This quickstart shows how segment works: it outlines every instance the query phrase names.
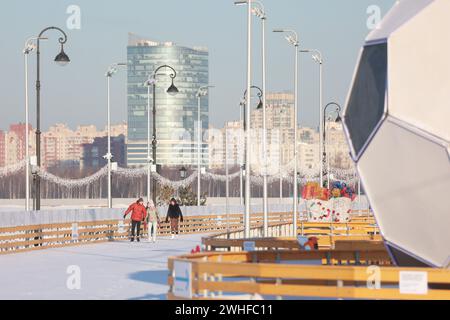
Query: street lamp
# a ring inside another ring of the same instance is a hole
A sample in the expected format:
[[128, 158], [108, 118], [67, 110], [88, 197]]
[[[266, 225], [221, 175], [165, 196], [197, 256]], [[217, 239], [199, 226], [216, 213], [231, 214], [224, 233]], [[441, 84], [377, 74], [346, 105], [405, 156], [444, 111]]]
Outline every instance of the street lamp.
[[[266, 47], [265, 49], [266, 38], [265, 34], [267, 17], [265, 9], [263, 3], [257, 0], [253, 0], [253, 2], [256, 6], [252, 10], [254, 15], [261, 19], [262, 25], [262, 91], [263, 93], [261, 102], [257, 109], [263, 109], [263, 168], [263, 233], [264, 237], [268, 237], [268, 202], [267, 169], [267, 143], [266, 110], [265, 105], [266, 107]], [[235, 1], [235, 5], [242, 5], [247, 4], [248, 1], [244, 0], [245, 1]]]
[[[279, 33], [287, 33], [286, 39], [290, 44], [294, 46], [295, 50], [295, 74], [294, 78], [295, 94], [294, 122], [294, 181], [298, 171], [297, 159], [298, 155], [297, 137], [298, 121], [298, 66], [299, 40], [298, 33], [295, 31], [287, 29], [276, 29], [272, 32]], [[294, 189], [293, 218], [293, 235], [296, 235], [298, 203], [297, 202], [298, 188], [297, 183], [294, 182]]]
[[205, 96], [208, 94], [208, 90], [209, 88], [213, 88], [215, 86], [203, 86], [198, 89], [198, 91], [196, 95], [198, 100], [198, 110], [197, 114], [198, 118], [197, 120], [198, 124], [198, 128], [197, 161], [197, 167], [198, 171], [197, 184], [197, 206], [200, 207], [201, 203], [201, 162], [200, 158], [201, 154], [202, 132], [201, 111], [201, 97]]
[[326, 115], [327, 109], [331, 106], [335, 106], [336, 108], [335, 112], [337, 112], [337, 116], [335, 120], [336, 124], [342, 122], [341, 115], [340, 117], [341, 111], [342, 109], [340, 105], [334, 102], [331, 102], [326, 105], [323, 111], [323, 120], [322, 124], [324, 129], [323, 132], [323, 138], [324, 144], [322, 160], [322, 164], [321, 168], [324, 168], [326, 164], [327, 165], [327, 170], [326, 174], [327, 178], [327, 187], [329, 190], [330, 186], [330, 172], [329, 167], [327, 164], [329, 162], [325, 145], [327, 144], [326, 135]]
[[[259, 99], [259, 102], [256, 108], [258, 110], [262, 108], [263, 108], [263, 100], [262, 102], [263, 93], [262, 89], [256, 86], [252, 86], [249, 88], [253, 89], [257, 89], [258, 91], [257, 95]], [[250, 171], [248, 171], [248, 176], [246, 176], [245, 171], [246, 171], [248, 162], [246, 160], [243, 165], [241, 167], [241, 179], [245, 178], [245, 182], [250, 181]], [[246, 105], [247, 97], [247, 89], [244, 93], [244, 96], [241, 102], [241, 107], [243, 111], [244, 115], [245, 115], [247, 111]], [[247, 121], [245, 116], [244, 116], [244, 120], [243, 124], [244, 130], [245, 133], [250, 132], [251, 128]], [[249, 145], [245, 145], [245, 150], [249, 149]], [[245, 199], [244, 203], [246, 204], [246, 202], [251, 200], [246, 198]]]
[[[40, 73], [40, 39], [42, 39], [44, 33], [50, 30], [54, 30], [58, 31], [63, 35], [58, 40], [61, 46], [61, 50], [59, 54], [55, 57], [54, 61], [61, 66], [67, 65], [71, 61], [67, 55], [64, 51], [64, 45], [67, 41], [67, 36], [65, 32], [61, 29], [56, 27], [48, 27], [41, 31], [37, 38], [37, 49], [36, 53], [37, 59], [37, 69], [36, 92], [36, 115], [37, 119], [36, 124], [36, 148], [37, 166], [40, 167], [41, 165], [41, 146], [40, 113], [40, 94], [41, 90]], [[35, 195], [36, 199], [35, 204], [35, 209], [40, 211], [40, 178], [38, 175], [34, 175], [35, 187]]]
[[[253, 0], [249, 0], [245, 3], [247, 3], [247, 87], [247, 92], [251, 91], [252, 75], [252, 4]], [[251, 192], [251, 188], [250, 179], [246, 179], [245, 184], [245, 202], [244, 225], [244, 237], [249, 239], [250, 235], [250, 214], [251, 208], [250, 204]], [[251, 142], [250, 130], [246, 130], [246, 149], [245, 158], [246, 168], [247, 172], [250, 172], [250, 160], [251, 156], [249, 147]], [[250, 108], [247, 108], [245, 116], [248, 122], [250, 119]], [[247, 94], [246, 105], [250, 105], [250, 95]]]
[[[174, 81], [177, 75], [177, 73], [174, 68], [168, 65], [162, 65], [156, 69], [153, 73], [152, 77], [147, 80], [144, 84], [148, 87], [148, 95], [147, 118], [147, 159], [148, 163], [147, 168], [148, 168], [147, 177], [147, 198], [150, 199], [150, 179], [151, 169], [150, 165], [152, 161], [156, 168], [156, 172], [158, 171], [157, 164], [156, 151], [157, 147], [156, 124], [156, 78], [158, 75], [158, 71], [164, 68], [172, 70], [168, 75], [171, 79], [171, 86], [165, 91], [170, 95], [174, 96], [179, 92], [178, 88], [175, 86]], [[153, 92], [153, 109], [152, 113], [153, 117], [153, 128], [152, 151], [152, 157], [150, 154], [150, 86], [152, 86]], [[153, 201], [156, 205], [156, 184], [154, 183], [152, 187]]]
[[[319, 50], [313, 49], [307, 49], [299, 51], [302, 53], [312, 53], [312, 57], [315, 62], [319, 64], [319, 120], [320, 123], [319, 128], [319, 154], [323, 148], [324, 141], [322, 139], [324, 130], [323, 123], [321, 119], [323, 119], [323, 65], [324, 63], [322, 54]], [[323, 164], [321, 161], [320, 166], [320, 186], [323, 187]]]
[[112, 174], [111, 161], [113, 157], [111, 150], [111, 119], [110, 96], [110, 80], [114, 74], [118, 72], [119, 67], [125, 67], [128, 65], [125, 63], [115, 63], [110, 66], [107, 71], [105, 75], [107, 79], [107, 154], [103, 157], [107, 160], [108, 176], [108, 208], [111, 209], [112, 207]]
[[179, 170], [181, 179], [185, 179], [187, 175], [187, 170], [184, 166]]
[[[29, 179], [30, 171], [29, 141], [29, 105], [28, 82], [28, 57], [30, 53], [36, 49], [36, 45], [33, 43], [38, 39], [34, 37], [28, 39], [25, 43], [23, 51], [24, 57], [25, 86], [25, 149], [26, 171], [25, 185], [26, 191], [26, 197], [25, 210], [28, 211], [30, 210], [30, 183]], [[40, 40], [44, 40], [48, 38], [40, 38]]]

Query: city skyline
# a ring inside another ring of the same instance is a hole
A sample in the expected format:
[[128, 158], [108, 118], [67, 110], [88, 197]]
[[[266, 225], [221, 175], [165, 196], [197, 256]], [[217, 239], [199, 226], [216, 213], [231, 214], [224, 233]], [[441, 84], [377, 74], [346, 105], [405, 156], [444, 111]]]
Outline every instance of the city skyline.
[[[66, 12], [71, 3], [63, 0], [57, 3], [44, 2], [27, 4], [30, 9], [22, 13], [23, 1], [4, 4], [3, 13], [11, 13], [2, 17], [3, 21], [11, 25], [12, 29], [0, 31], [3, 41], [9, 44], [7, 49], [2, 53], [0, 82], [5, 90], [0, 93], [0, 107], [3, 111], [0, 121], [0, 129], [6, 129], [8, 124], [23, 121], [23, 57], [21, 53], [24, 41], [47, 25], [61, 26], [70, 36], [65, 50], [71, 59], [71, 64], [63, 69], [53, 65], [53, 57], [57, 52], [56, 34], [49, 34], [50, 40], [44, 43], [42, 49], [42, 62], [45, 67], [43, 77], [43, 106], [42, 123], [44, 129], [55, 123], [66, 122], [71, 127], [89, 122], [102, 127], [106, 121], [106, 92], [104, 74], [109, 64], [126, 60], [126, 44], [128, 32], [132, 32], [160, 41], [171, 41], [183, 46], [200, 45], [209, 47], [211, 64], [210, 81], [216, 88], [210, 98], [211, 123], [217, 127], [223, 126], [224, 122], [238, 118], [238, 104], [245, 86], [244, 77], [240, 76], [245, 64], [245, 12], [233, 5], [233, 1], [207, 2], [174, 1], [167, 3], [133, 1], [127, 4], [98, 1], [94, 3], [83, 1], [77, 3], [81, 11], [81, 29], [68, 30], [66, 23], [70, 15]], [[281, 3], [270, 0], [265, 2], [270, 28], [289, 26], [299, 31], [303, 48], [320, 48], [325, 57], [324, 101], [335, 100], [343, 104], [351, 79], [357, 52], [367, 33], [368, 7], [374, 4], [379, 6], [383, 16], [394, 2], [394, 0], [360, 1], [356, 4], [337, 4], [326, 1], [307, 2], [303, 1], [285, 1]], [[292, 91], [292, 52], [281, 38], [268, 34], [268, 91]], [[300, 124], [317, 128], [318, 118], [318, 76], [317, 65], [306, 56], [302, 54], [300, 72]], [[112, 120], [117, 123], [126, 119], [126, 73], [117, 74], [112, 87]], [[257, 86], [260, 82], [259, 21], [254, 21], [254, 79]], [[30, 57], [30, 121], [34, 123], [34, 95], [35, 57], [32, 53]], [[146, 10], [156, 10], [172, 13], [173, 17], [155, 15], [151, 21], [144, 18]], [[10, 18], [20, 14], [27, 23], [21, 23]], [[323, 21], [320, 25], [312, 18], [319, 14]], [[204, 14], [190, 9], [200, 5]], [[138, 11], [129, 9], [137, 6], [143, 9]], [[305, 12], [316, 12], [306, 16]], [[215, 15], [218, 10], [221, 14]]]

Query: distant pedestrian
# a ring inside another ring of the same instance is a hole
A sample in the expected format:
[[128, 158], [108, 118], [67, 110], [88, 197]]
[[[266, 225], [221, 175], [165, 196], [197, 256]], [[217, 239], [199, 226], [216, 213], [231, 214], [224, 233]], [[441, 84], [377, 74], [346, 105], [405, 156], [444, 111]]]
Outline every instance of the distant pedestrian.
[[144, 201], [141, 197], [136, 203], [131, 204], [127, 210], [124, 215], [124, 219], [126, 219], [126, 217], [130, 212], [132, 213], [131, 217], [132, 221], [131, 230], [131, 242], [134, 242], [135, 238], [135, 234], [136, 235], [136, 239], [139, 243], [140, 241], [140, 234], [141, 224], [146, 218], [147, 213], [144, 204], [143, 205]]
[[148, 242], [153, 241], [154, 244], [156, 242], [156, 238], [158, 227], [160, 223], [160, 218], [158, 214], [158, 212], [152, 200], [149, 200], [147, 204], [147, 218], [148, 238]]
[[179, 221], [183, 222], [183, 216], [180, 208], [177, 202], [173, 197], [170, 201], [170, 202], [166, 218], [166, 223], [168, 223], [170, 219], [171, 233], [171, 237], [172, 239], [179, 234]]

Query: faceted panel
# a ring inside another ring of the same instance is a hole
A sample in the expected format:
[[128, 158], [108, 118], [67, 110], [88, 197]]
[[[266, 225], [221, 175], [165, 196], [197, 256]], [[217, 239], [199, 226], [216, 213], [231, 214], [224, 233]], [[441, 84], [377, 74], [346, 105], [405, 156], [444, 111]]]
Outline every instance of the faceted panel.
[[367, 46], [363, 49], [345, 113], [345, 117], [344, 122], [348, 132], [353, 149], [354, 158], [358, 158], [376, 127], [382, 119], [384, 114], [387, 76], [387, 43]]
[[388, 96], [389, 114], [444, 140], [450, 141], [450, 89], [450, 38], [449, 34], [450, 24], [449, 16], [450, 8], [450, 1], [435, 1], [393, 33], [389, 39], [388, 76]]
[[358, 163], [358, 170], [367, 193], [381, 231], [385, 239], [412, 257], [416, 257], [432, 266], [444, 267], [450, 254], [450, 233], [448, 229], [450, 222], [450, 211], [448, 203], [448, 190], [450, 190], [450, 163], [447, 151], [448, 145], [424, 132], [392, 118], [388, 117], [383, 123], [371, 141]]

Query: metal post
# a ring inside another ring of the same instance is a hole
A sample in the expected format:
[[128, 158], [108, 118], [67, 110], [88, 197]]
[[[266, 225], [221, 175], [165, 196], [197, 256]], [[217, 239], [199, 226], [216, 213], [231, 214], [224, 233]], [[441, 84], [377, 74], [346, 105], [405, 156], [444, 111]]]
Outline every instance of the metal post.
[[[37, 38], [37, 48], [36, 55], [37, 59], [36, 72], [36, 151], [37, 165], [40, 169], [41, 165], [41, 136], [40, 113], [40, 94], [41, 90], [40, 73], [40, 40], [45, 32], [49, 30], [56, 30], [63, 34], [58, 40], [61, 45], [61, 53], [57, 57], [62, 57], [63, 50], [63, 46], [67, 41], [67, 36], [65, 32], [61, 29], [56, 27], [49, 27], [42, 30]], [[34, 179], [35, 183], [35, 208], [38, 212], [41, 208], [40, 189], [40, 176], [36, 174]], [[64, 53], [65, 62], [69, 61], [68, 57]]]
[[108, 190], [108, 208], [112, 208], [112, 204], [111, 183], [111, 161], [112, 157], [111, 148], [111, 122], [110, 101], [110, 76], [108, 76], [107, 79], [107, 153], [106, 157], [107, 157], [108, 179], [108, 184], [107, 182]]
[[[157, 142], [156, 137], [156, 71], [154, 75], [153, 90], [153, 119], [153, 129], [152, 150], [152, 154], [153, 162], [156, 167], [156, 171], [158, 174], [158, 171], [156, 153]], [[154, 204], [156, 205], [157, 201], [156, 194], [156, 184], [155, 182], [152, 186], [152, 196]]]
[[264, 16], [262, 18], [262, 79], [262, 87], [263, 94], [262, 98], [263, 102], [263, 236], [268, 238], [268, 202], [267, 169], [267, 138], [266, 115], [266, 63], [265, 40], [265, 33], [266, 17], [264, 12]]
[[[163, 68], [167, 68], [171, 69], [172, 73], [170, 77], [172, 81], [172, 84], [167, 91], [169, 93], [171, 90], [171, 93], [178, 93], [178, 89], [174, 85], [174, 79], [176, 78], [177, 74], [174, 68], [168, 65], [162, 65], [156, 69], [153, 73], [152, 85], [153, 91], [153, 113], [152, 111], [153, 119], [153, 128], [152, 151], [152, 155], [153, 163], [156, 167], [156, 173], [158, 173], [157, 158], [157, 142], [156, 119], [156, 79], [158, 71]], [[152, 193], [153, 203], [157, 204], [156, 190], [157, 184], [153, 182], [152, 187]]]
[[225, 165], [226, 185], [226, 209], [227, 229], [227, 239], [229, 239], [230, 232], [229, 203], [229, 176], [228, 155], [228, 131], [226, 126], [225, 129]]
[[298, 207], [297, 209], [298, 201], [298, 183], [297, 179], [298, 167], [298, 147], [297, 142], [298, 120], [298, 73], [298, 45], [299, 47], [298, 40], [297, 36], [297, 41], [295, 45], [295, 104], [294, 121], [295, 125], [294, 132], [294, 158], [295, 156], [294, 163], [294, 194], [293, 217], [293, 237], [296, 233], [297, 221], [297, 215]]
[[[151, 115], [150, 108], [150, 83], [148, 83], [147, 86], [147, 201], [149, 201], [151, 197], [151, 170], [152, 160], [150, 151], [151, 143], [151, 136], [150, 129], [151, 131], [150, 124], [151, 120], [150, 113]], [[156, 202], [153, 200], [154, 201], [154, 205], [156, 206]]]
[[[240, 179], [240, 194], [239, 192], [240, 200], [240, 205], [242, 206], [244, 202], [243, 199], [243, 156], [240, 151], [239, 151]], [[243, 104], [241, 101], [240, 106], [240, 124], [243, 127], [239, 129], [239, 150], [241, 150], [242, 146], [242, 134], [245, 129], [244, 130], [243, 117]]]
[[281, 121], [282, 109], [280, 109], [280, 123], [279, 142], [279, 172], [280, 176], [279, 181], [279, 188], [280, 188], [279, 192], [280, 200], [280, 204], [282, 203], [283, 197], [283, 186], [282, 167], [282, 163], [283, 165], [282, 159], [283, 161], [282, 152], [282, 144], [283, 146], [282, 139], [282, 128]]
[[[319, 119], [323, 119], [323, 60], [321, 54], [320, 56], [320, 60], [319, 65], [320, 73], [319, 78], [320, 86], [319, 84], [320, 90], [320, 96], [319, 98], [320, 100], [319, 105], [320, 103], [319, 111], [320, 109], [320, 114]], [[320, 138], [319, 145], [319, 155], [320, 155], [322, 148], [323, 142], [321, 133], [322, 133], [324, 129], [322, 126], [322, 121], [320, 120], [320, 129], [319, 140]], [[320, 187], [323, 187], [323, 163], [324, 162], [320, 161], [321, 166], [320, 167]]]
[[245, 163], [246, 167], [245, 192], [245, 209], [244, 224], [245, 228], [244, 237], [247, 238], [250, 236], [250, 212], [251, 208], [250, 204], [251, 198], [251, 165], [250, 163], [251, 159], [250, 148], [251, 142], [250, 127], [251, 129], [250, 120], [250, 107], [251, 97], [250, 93], [252, 76], [251, 77], [252, 67], [252, 50], [251, 46], [252, 38], [251, 33], [252, 29], [252, 0], [248, 0], [247, 7], [247, 83], [246, 108], [245, 116], [247, 125], [246, 132], [246, 150]]
[[327, 173], [327, 188], [330, 189], [330, 178], [331, 174], [330, 169], [330, 149], [329, 138], [327, 135], [327, 140], [325, 141], [326, 149]]
[[[36, 84], [36, 153], [37, 167], [40, 168], [41, 166], [41, 147], [40, 143], [41, 139], [40, 122], [40, 92], [41, 88], [40, 75], [40, 42], [37, 38], [37, 50], [36, 54], [37, 58], [36, 73], [37, 77]], [[40, 210], [40, 177], [37, 173], [34, 177], [35, 187], [35, 192], [34, 190], [35, 198], [35, 210], [38, 211]]]
[[358, 207], [359, 215], [362, 215], [363, 211], [362, 213], [361, 200], [361, 181], [359, 177], [358, 178]]
[[29, 140], [29, 134], [28, 130], [29, 124], [29, 117], [28, 84], [28, 52], [24, 52], [25, 68], [25, 151], [26, 167], [26, 171], [25, 175], [26, 175], [25, 181], [26, 185], [26, 197], [25, 210], [28, 211], [30, 210], [29, 202], [30, 202], [30, 173]]
[[198, 117], [197, 122], [198, 120], [198, 138], [197, 143], [198, 141], [197, 150], [197, 168], [198, 172], [197, 183], [197, 204], [199, 210], [200, 208], [201, 188], [201, 163], [200, 159], [201, 153], [201, 134], [202, 130], [201, 121], [201, 95], [199, 90], [198, 97]]

